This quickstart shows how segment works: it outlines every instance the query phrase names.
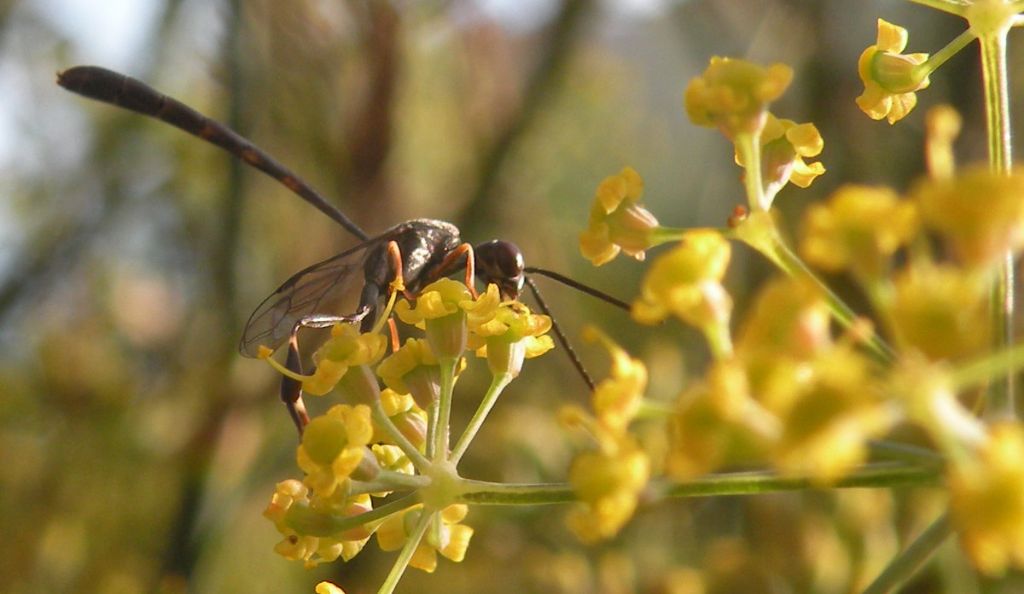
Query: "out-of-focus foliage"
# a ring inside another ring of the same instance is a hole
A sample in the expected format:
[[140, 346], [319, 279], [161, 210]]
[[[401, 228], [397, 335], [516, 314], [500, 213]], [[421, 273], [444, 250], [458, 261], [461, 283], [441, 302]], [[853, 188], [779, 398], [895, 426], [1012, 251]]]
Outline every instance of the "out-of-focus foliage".
[[[310, 592], [319, 579], [338, 579], [349, 592], [372, 592], [391, 563], [390, 555], [369, 551], [352, 562], [305, 571], [273, 554], [276, 532], [259, 513], [294, 455], [295, 432], [276, 396], [276, 376], [266, 365], [238, 356], [235, 346], [249, 310], [291, 273], [353, 244], [354, 239], [276, 184], [196, 139], [141, 117], [80, 99], [54, 86], [52, 72], [101, 57], [119, 8], [98, 3], [76, 20], [69, 0], [0, 3], [0, 230], [0, 583], [4, 592]], [[741, 197], [730, 157], [712, 132], [688, 125], [680, 114], [683, 87], [715, 53], [793, 64], [805, 92], [787, 97], [830, 141], [821, 159], [830, 167], [810, 195], [825, 196], [839, 180], [903, 186], [921, 170], [920, 137], [867, 122], [857, 113], [857, 54], [874, 35], [876, 16], [915, 26], [915, 43], [932, 48], [957, 23], [904, 3], [801, 0], [639, 2], [533, 1], [514, 19], [484, 8], [510, 2], [185, 2], [154, 0], [138, 46], [111, 64], [238, 128], [330, 196], [372, 234], [406, 218], [435, 217], [456, 221], [472, 242], [495, 236], [517, 242], [534, 265], [561, 271], [612, 293], [639, 286], [640, 268], [621, 260], [594, 270], [576, 252], [595, 181], [627, 163], [644, 164], [646, 202], [672, 226], [720, 225]], [[409, 574], [399, 592], [686, 593], [693, 581], [684, 567], [704, 567], [716, 592], [763, 592], [780, 579], [802, 592], [843, 592], [865, 583], [928, 518], [936, 503], [912, 493], [848, 492], [835, 495], [784, 495], [702, 501], [646, 510], [614, 541], [589, 550], [576, 543], [557, 508], [492, 509], [474, 516], [474, 545], [462, 565], [441, 564], [434, 575]], [[566, 359], [554, 353], [526, 370], [465, 459], [469, 477], [511, 481], [563, 479], [571, 450], [554, 417], [560, 406], [588, 396]], [[705, 355], [697, 347], [687, 362], [660, 348], [658, 328], [615, 336], [649, 363], [651, 394], [675, 388]], [[606, 330], [632, 327], [626, 316], [556, 285], [541, 284], [559, 321], [572, 337], [587, 319], [600, 317]], [[951, 102], [973, 123], [980, 121], [975, 88], [936, 80], [921, 102]], [[965, 592], [961, 568], [953, 561], [939, 564], [913, 591]], [[984, 152], [981, 125], [967, 125], [962, 152], [966, 161]], [[741, 308], [745, 285], [760, 282], [762, 266], [727, 280]], [[966, 70], [943, 81], [972, 80], [971, 61], [956, 58], [948, 67]], [[465, 421], [475, 403], [456, 403], [456, 422]], [[783, 190], [776, 203], [784, 211], [800, 211]], [[583, 361], [601, 365], [600, 350], [586, 348]]]

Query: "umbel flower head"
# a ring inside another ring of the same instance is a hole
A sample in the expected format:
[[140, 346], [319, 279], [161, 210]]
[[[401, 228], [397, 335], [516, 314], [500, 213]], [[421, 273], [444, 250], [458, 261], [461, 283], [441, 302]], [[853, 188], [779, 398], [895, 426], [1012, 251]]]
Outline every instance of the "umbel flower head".
[[700, 126], [719, 128], [728, 139], [734, 139], [739, 134], [751, 134], [759, 132], [764, 126], [768, 105], [782, 95], [792, 80], [793, 70], [784, 64], [774, 64], [766, 68], [744, 60], [716, 56], [711, 58], [708, 68], [689, 83], [685, 92], [684, 100], [686, 111], [692, 122]]
[[908, 43], [908, 34], [906, 29], [879, 19], [877, 42], [863, 51], [858, 63], [858, 71], [866, 90], [856, 99], [858, 106], [870, 117], [877, 120], [885, 118], [891, 125], [903, 118], [916, 106], [917, 100], [915, 92], [929, 86], [928, 70], [920, 67], [928, 58], [927, 53], [902, 54]]
[[633, 168], [626, 166], [618, 174], [605, 178], [597, 188], [589, 219], [588, 227], [580, 236], [581, 253], [597, 267], [614, 259], [620, 251], [639, 260], [643, 260], [647, 249], [656, 244], [655, 232], [659, 227], [657, 219], [639, 203], [644, 187], [642, 178]]

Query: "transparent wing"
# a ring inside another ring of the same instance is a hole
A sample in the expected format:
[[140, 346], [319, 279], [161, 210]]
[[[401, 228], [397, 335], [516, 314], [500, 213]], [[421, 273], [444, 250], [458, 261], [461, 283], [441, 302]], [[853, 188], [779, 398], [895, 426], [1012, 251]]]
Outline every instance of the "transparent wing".
[[367, 255], [382, 239], [376, 238], [296, 273], [263, 301], [250, 317], [245, 327], [239, 346], [240, 353], [248, 357], [257, 357], [261, 345], [275, 350], [287, 341], [296, 323], [307, 315], [346, 315], [355, 313], [363, 282], [363, 265]]

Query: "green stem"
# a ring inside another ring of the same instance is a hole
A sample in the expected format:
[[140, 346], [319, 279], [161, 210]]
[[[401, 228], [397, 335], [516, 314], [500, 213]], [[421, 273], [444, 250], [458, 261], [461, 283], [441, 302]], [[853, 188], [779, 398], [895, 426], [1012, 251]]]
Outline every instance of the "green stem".
[[451, 456], [451, 462], [453, 466], [457, 466], [468, 447], [475, 437], [505, 387], [514, 379], [510, 373], [505, 373], [494, 376], [489, 387], [477, 409], [455, 447]]
[[421, 499], [416, 495], [410, 495], [363, 513], [352, 516], [339, 516], [315, 511], [307, 506], [294, 506], [287, 511], [285, 522], [293, 529], [300, 534], [322, 537], [336, 535], [350, 529], [369, 524], [381, 520], [390, 515], [411, 507], [419, 503]]
[[408, 537], [406, 542], [399, 556], [386, 579], [378, 591], [378, 594], [392, 594], [398, 583], [403, 575], [425, 532], [431, 521], [431, 517], [436, 514], [424, 511], [413, 531]]
[[[804, 278], [813, 283], [823, 294], [834, 318], [845, 328], [850, 328], [858, 318], [854, 311], [817, 276], [796, 253], [795, 254], [776, 232], [773, 236], [773, 256], [768, 257], [774, 262], [787, 274], [793, 277]], [[888, 362], [895, 360], [896, 353], [876, 332], [868, 338], [866, 346], [882, 360]]]
[[418, 475], [410, 475], [402, 473], [382, 470], [373, 481], [352, 481], [349, 496], [367, 493], [376, 493], [389, 491], [418, 489], [429, 485], [432, 481], [429, 477]]
[[924, 63], [920, 64], [917, 68], [929, 74], [933, 72], [949, 59], [960, 51], [977, 38], [977, 35], [972, 28], [968, 28], [940, 50], [928, 58]]
[[[980, 41], [986, 112], [986, 128], [988, 140], [990, 167], [994, 173], [1009, 174], [1012, 161], [1012, 147], [1010, 133], [1008, 89], [1006, 67], [1006, 36], [1009, 29], [1008, 25], [982, 35]], [[1013, 255], [1008, 251], [1004, 258], [991, 292], [992, 318], [996, 350], [1008, 349], [1014, 341], [1013, 315], [1015, 307]], [[1014, 373], [1007, 372], [1002, 381], [994, 382], [990, 390], [987, 416], [991, 419], [1013, 419], [1015, 415]]]
[[908, 0], [912, 3], [918, 4], [951, 14], [962, 16], [967, 6], [962, 3], [949, 0]]
[[439, 361], [440, 369], [440, 392], [438, 406], [437, 422], [434, 437], [434, 449], [432, 458], [434, 461], [447, 460], [448, 454], [450, 427], [450, 417], [454, 384], [454, 374], [458, 359], [453, 358]]
[[[806, 477], [781, 476], [773, 471], [751, 471], [711, 475], [687, 481], [653, 483], [650, 491], [662, 497], [701, 497], [727, 495], [745, 495], [821, 488], [821, 485]], [[462, 479], [462, 489], [457, 499], [462, 502], [483, 505], [531, 505], [569, 503], [576, 500], [571, 485], [562, 483], [552, 484], [515, 484], [495, 483]], [[828, 487], [837, 488], [892, 487], [910, 485], [934, 485], [940, 483], [940, 474], [936, 468], [896, 463], [876, 463], [861, 467]]]
[[917, 573], [923, 564], [934, 555], [939, 546], [943, 544], [953, 531], [948, 516], [943, 515], [929, 526], [912, 544], [893, 559], [876, 579], [864, 590], [863, 594], [885, 594], [893, 591]]
[[940, 466], [944, 463], [944, 457], [936, 451], [912, 444], [882, 440], [870, 440], [868, 444], [871, 455], [887, 460], [904, 462], [908, 464]]
[[738, 134], [734, 141], [735, 148], [744, 167], [744, 182], [747, 199], [752, 211], [767, 211], [771, 206], [765, 195], [761, 170], [760, 130], [752, 133]]
[[379, 401], [373, 403], [371, 410], [372, 417], [377, 426], [384, 430], [388, 435], [411, 461], [418, 470], [422, 472], [431, 465], [430, 463], [408, 439], [404, 436], [387, 415]]
[[1002, 351], [997, 352], [978, 360], [970, 362], [953, 371], [952, 377], [955, 388], [959, 390], [986, 384], [994, 377], [1001, 374], [1012, 375], [1024, 369], [1024, 342]]

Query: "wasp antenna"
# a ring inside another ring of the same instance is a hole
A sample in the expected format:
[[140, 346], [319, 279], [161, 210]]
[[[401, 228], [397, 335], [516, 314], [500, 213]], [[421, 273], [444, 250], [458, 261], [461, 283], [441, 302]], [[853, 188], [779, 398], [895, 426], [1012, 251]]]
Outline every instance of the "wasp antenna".
[[222, 148], [247, 164], [273, 178], [339, 224], [358, 239], [365, 241], [370, 238], [364, 231], [335, 206], [329, 202], [308, 183], [246, 138], [224, 125], [202, 114], [181, 102], [131, 77], [98, 66], [75, 66], [57, 74], [57, 84], [74, 93], [160, 120]]
[[593, 380], [583, 365], [578, 356], [558, 324], [555, 319], [532, 279], [526, 275], [525, 281], [542, 312], [550, 318], [552, 323], [552, 328], [559, 342], [565, 350], [573, 365], [577, 370], [591, 392], [596, 388]]
[[524, 272], [531, 274], [537, 274], [551, 279], [620, 308], [627, 312], [631, 310], [631, 306], [627, 303], [604, 292], [581, 283], [563, 275], [553, 271], [532, 267], [525, 267]]

